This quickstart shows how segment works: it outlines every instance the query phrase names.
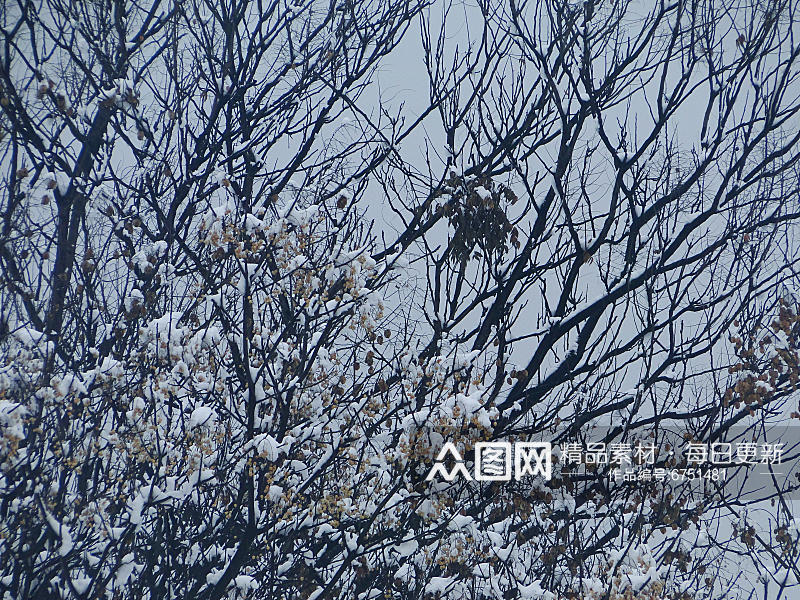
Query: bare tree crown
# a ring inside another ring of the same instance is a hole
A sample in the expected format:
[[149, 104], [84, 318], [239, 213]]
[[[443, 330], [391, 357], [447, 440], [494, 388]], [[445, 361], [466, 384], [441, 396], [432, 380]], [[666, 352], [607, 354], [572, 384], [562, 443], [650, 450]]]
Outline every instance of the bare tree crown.
[[[0, 591], [4, 598], [670, 598], [769, 597], [797, 581], [798, 529], [788, 498], [798, 482], [776, 482], [755, 500], [729, 488], [687, 482], [616, 484], [601, 467], [570, 480], [563, 454], [556, 454], [553, 476], [503, 484], [425, 479], [442, 445], [449, 441], [467, 456], [480, 441], [537, 440], [659, 443], [658, 467], [687, 468], [670, 448], [677, 431], [684, 441], [726, 441], [734, 430], [760, 436], [768, 424], [798, 417], [797, 221], [799, 177], [797, 6], [792, 2], [686, 1], [642, 3], [619, 0], [490, 2], [207, 0], [1, 0], [0, 29]], [[388, 85], [406, 80], [427, 90], [422, 109], [410, 111]], [[749, 509], [770, 506], [759, 522]], [[412, 47], [421, 60], [400, 58]]]

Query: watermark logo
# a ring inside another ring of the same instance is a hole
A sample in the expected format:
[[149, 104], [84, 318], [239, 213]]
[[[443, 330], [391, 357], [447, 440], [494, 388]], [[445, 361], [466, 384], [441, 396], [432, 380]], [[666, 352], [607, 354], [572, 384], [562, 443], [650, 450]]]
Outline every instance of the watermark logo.
[[[725, 442], [704, 442], [683, 440], [666, 439], [658, 449], [652, 440], [629, 442], [566, 442], [556, 445], [559, 466], [558, 477], [608, 477], [617, 482], [658, 482], [691, 480], [721, 482], [745, 475], [741, 470], [758, 465], [762, 468], [753, 475], [773, 477], [785, 474], [773, 469], [780, 466], [785, 452], [784, 443], [759, 443], [755, 441]], [[496, 482], [520, 481], [527, 477], [539, 477], [549, 482], [553, 476], [553, 444], [549, 442], [496, 442], [476, 442], [474, 449], [474, 460], [470, 468], [453, 442], [445, 442], [425, 480], [431, 481], [436, 478], [449, 482], [457, 480]], [[794, 447], [800, 448], [799, 441]], [[796, 484], [792, 489], [800, 489]]]
[[[471, 480], [472, 478], [466, 468], [462, 458], [456, 447], [451, 442], [447, 442], [442, 448], [437, 457], [436, 463], [429, 474], [426, 480], [431, 481], [437, 473], [446, 481], [453, 481], [459, 473], [466, 479]], [[455, 462], [454, 468], [448, 472], [443, 462], [449, 453]]]
[[[434, 479], [437, 475], [446, 481], [453, 481], [458, 475], [467, 480], [488, 481], [502, 481], [519, 480], [527, 476], [540, 476], [546, 480], [552, 479], [552, 451], [550, 442], [518, 442], [513, 445], [509, 442], [477, 442], [474, 451], [474, 476], [469, 473], [460, 454], [454, 445], [448, 441], [442, 448], [437, 457], [436, 462], [427, 477], [427, 481]], [[453, 461], [453, 468], [448, 470], [444, 462], [449, 454]]]

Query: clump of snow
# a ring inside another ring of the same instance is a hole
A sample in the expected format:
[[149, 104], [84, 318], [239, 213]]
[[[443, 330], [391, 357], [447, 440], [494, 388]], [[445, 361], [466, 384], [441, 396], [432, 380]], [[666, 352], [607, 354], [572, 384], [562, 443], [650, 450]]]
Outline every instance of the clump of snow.
[[215, 411], [211, 407], [205, 406], [197, 406], [191, 413], [189, 421], [189, 426], [192, 428], [203, 426], [211, 426], [216, 420], [217, 416]]
[[491, 192], [484, 187], [480, 186], [474, 188], [474, 192], [482, 199], [480, 200], [486, 201], [491, 199]]
[[128, 313], [132, 312], [135, 307], [143, 305], [145, 299], [143, 293], [139, 289], [133, 288], [125, 299], [124, 304], [125, 309]]

